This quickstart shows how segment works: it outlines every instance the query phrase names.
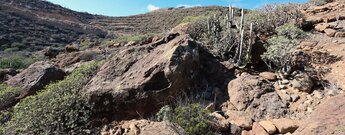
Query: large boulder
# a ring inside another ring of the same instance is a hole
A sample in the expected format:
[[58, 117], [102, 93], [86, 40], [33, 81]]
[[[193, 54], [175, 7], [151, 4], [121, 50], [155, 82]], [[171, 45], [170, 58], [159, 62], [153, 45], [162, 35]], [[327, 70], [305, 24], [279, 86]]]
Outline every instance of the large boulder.
[[287, 107], [279, 97], [277, 93], [275, 92], [272, 84], [264, 79], [263, 79], [258, 76], [251, 75], [247, 74], [242, 74], [241, 76], [231, 81], [228, 86], [228, 90], [230, 101], [235, 108], [239, 111], [243, 111], [250, 115], [250, 116], [254, 121], [258, 121], [267, 118], [267, 117], [272, 118], [279, 118], [287, 113]]
[[271, 92], [263, 95], [259, 98], [255, 98], [252, 102], [250, 106], [245, 110], [251, 116], [253, 120], [258, 121], [268, 118], [279, 118], [283, 116], [288, 113], [288, 107], [282, 100], [276, 92]]
[[328, 134], [337, 135], [344, 135], [345, 133], [345, 101], [345, 95], [341, 93], [341, 95], [336, 96], [326, 100], [318, 106], [317, 107], [314, 111], [309, 118], [302, 122], [297, 130], [294, 134], [303, 135], [317, 135], [315, 134], [324, 135], [330, 135]]
[[16, 98], [21, 99], [34, 94], [39, 90], [43, 88], [50, 83], [55, 81], [62, 80], [66, 75], [66, 73], [61, 69], [47, 62], [40, 61], [42, 62], [37, 62], [31, 65], [20, 73], [6, 81], [7, 85], [23, 88], [19, 97]]
[[255, 98], [259, 98], [265, 93], [273, 91], [273, 85], [268, 82], [262, 79], [257, 76], [255, 76], [247, 74], [242, 74], [240, 77], [233, 80], [228, 84], [228, 90], [230, 101], [239, 111], [244, 111], [251, 103]]
[[158, 44], [153, 43], [151, 44], [140, 46], [133, 46], [121, 51], [102, 66], [97, 74], [89, 83], [85, 88], [86, 94], [90, 96], [90, 101], [96, 105], [95, 110], [99, 117], [105, 117], [111, 119], [123, 119], [151, 115], [152, 112], [156, 111], [167, 101], [174, 100], [170, 97], [176, 97], [185, 91], [189, 91], [196, 85], [195, 81], [198, 74], [200, 62], [197, 43], [190, 40], [188, 36], [179, 36], [175, 35], [175, 38], [169, 38], [170, 42]]

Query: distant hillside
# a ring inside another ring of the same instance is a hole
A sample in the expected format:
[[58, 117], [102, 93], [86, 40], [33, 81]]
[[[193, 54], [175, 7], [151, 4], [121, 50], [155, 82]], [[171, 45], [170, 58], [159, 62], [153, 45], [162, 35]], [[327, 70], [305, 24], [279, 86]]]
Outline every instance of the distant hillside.
[[74, 41], [84, 34], [96, 35], [102, 37], [106, 35], [102, 30], [91, 25], [89, 23], [94, 17], [93, 15], [75, 12], [45, 1], [37, 0], [1, 0], [0, 3], [0, 50], [24, 50], [22, 49], [30, 50], [36, 50], [44, 48], [46, 46], [51, 46], [58, 47], [63, 46]]
[[183, 22], [188, 21], [218, 12], [225, 11], [226, 7], [219, 7], [215, 6], [209, 7], [179, 8], [173, 8], [161, 9], [150, 13], [125, 17], [109, 17], [73, 11], [58, 5], [42, 0], [0, 0], [0, 27], [0, 51], [15, 51], [22, 50], [33, 51], [40, 50], [48, 46], [57, 47], [63, 47], [66, 45], [85, 37], [99, 38], [103, 38], [110, 34], [108, 37], [115, 37], [119, 35], [126, 35], [167, 32], [172, 28]]
[[198, 17], [204, 16], [224, 11], [228, 8], [225, 7], [211, 6], [209, 7], [205, 7], [183, 8], [172, 8], [162, 9], [145, 14], [131, 16], [125, 17], [101, 17], [95, 20], [92, 24], [102, 27], [107, 30], [116, 32], [122, 34], [131, 34], [154, 33], [158, 33], [167, 31], [181, 23], [184, 20], [192, 19]]

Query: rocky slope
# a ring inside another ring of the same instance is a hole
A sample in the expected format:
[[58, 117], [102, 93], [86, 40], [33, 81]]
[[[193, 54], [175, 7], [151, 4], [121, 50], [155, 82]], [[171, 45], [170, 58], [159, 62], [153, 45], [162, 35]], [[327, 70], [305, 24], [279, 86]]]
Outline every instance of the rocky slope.
[[[228, 61], [221, 62], [198, 42], [191, 38], [186, 32], [189, 25], [184, 24], [176, 26], [183, 18], [177, 15], [196, 16], [220, 10], [220, 7], [204, 7], [193, 9], [164, 9], [142, 15], [126, 17], [113, 17], [95, 16], [84, 13], [74, 12], [43, 1], [19, 1], [3, 0], [0, 6], [0, 13], [20, 21], [30, 20], [27, 15], [43, 22], [34, 25], [54, 26], [66, 31], [66, 34], [76, 33], [95, 34], [93, 29], [121, 34], [156, 33], [168, 30], [167, 34], [150, 38], [142, 41], [125, 44], [114, 44], [107, 46], [96, 46], [81, 50], [67, 45], [65, 52], [57, 53], [48, 60], [36, 62], [24, 70], [0, 69], [0, 81], [5, 84], [0, 86], [0, 111], [0, 134], [29, 133], [64, 134], [68, 133], [113, 135], [160, 134], [186, 134], [191, 131], [198, 133], [202, 129], [213, 133], [243, 135], [304, 134], [344, 134], [344, 114], [345, 96], [343, 91], [345, 78], [343, 69], [344, 63], [345, 24], [343, 14], [345, 2], [341, 1], [332, 2], [322, 6], [312, 6], [303, 10], [308, 27], [312, 28], [309, 34], [298, 44], [292, 57], [295, 61], [307, 59], [310, 64], [307, 69], [295, 71], [287, 75], [277, 72], [266, 70], [255, 71], [255, 68], [236, 68], [232, 62]], [[17, 108], [36, 107], [35, 102], [44, 103], [48, 96], [47, 105], [54, 107], [51, 111], [44, 108], [32, 109], [28, 112]], [[194, 102], [199, 102], [206, 106], [191, 106], [187, 109], [177, 110], [187, 104], [182, 101], [185, 97], [190, 100], [197, 98]], [[30, 118], [25, 117], [31, 115], [39, 117], [41, 123], [19, 123]], [[42, 7], [52, 14], [44, 14], [35, 10], [29, 10]], [[82, 124], [88, 125], [82, 130], [72, 126]], [[189, 110], [200, 107], [202, 111], [194, 113]], [[185, 126], [196, 121], [196, 128]], [[168, 14], [175, 14], [166, 18], [154, 19]], [[6, 30], [22, 27], [14, 27], [0, 26]], [[183, 123], [176, 124], [171, 115]], [[162, 120], [155, 118], [159, 114], [164, 114]], [[53, 23], [59, 20], [63, 21], [61, 25]], [[59, 105], [70, 107], [60, 110]], [[67, 42], [55, 41], [64, 45], [73, 40]], [[70, 75], [81, 76], [85, 78], [74, 78]], [[177, 114], [171, 113], [172, 110], [181, 112]], [[54, 50], [46, 50], [50, 55]], [[19, 32], [19, 29], [14, 29], [13, 33]], [[19, 124], [26, 125], [17, 129]], [[93, 67], [85, 70], [85, 66]], [[87, 124], [80, 121], [86, 119]], [[208, 128], [203, 128], [206, 122]], [[59, 83], [55, 83], [60, 80], [65, 80]], [[83, 81], [75, 84], [78, 80]], [[73, 111], [63, 112], [70, 109]]]

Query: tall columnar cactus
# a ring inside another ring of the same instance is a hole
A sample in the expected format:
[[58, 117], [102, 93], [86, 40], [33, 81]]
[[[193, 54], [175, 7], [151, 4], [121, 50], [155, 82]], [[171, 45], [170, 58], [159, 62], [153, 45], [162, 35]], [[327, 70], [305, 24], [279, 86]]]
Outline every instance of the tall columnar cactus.
[[[244, 68], [248, 63], [251, 59], [251, 53], [253, 41], [253, 24], [252, 22], [250, 26], [249, 37], [249, 43], [247, 44], [247, 48], [248, 49], [244, 50], [244, 37], [245, 32], [244, 21], [245, 23], [244, 16], [244, 9], [241, 9], [241, 16], [239, 24], [237, 27], [240, 33], [240, 41], [238, 45], [237, 46], [235, 55], [233, 61], [237, 67], [242, 68]], [[232, 16], [230, 19], [233, 19], [233, 9], [231, 7], [231, 11], [229, 16]], [[230, 20], [228, 25], [232, 26], [232, 21], [234, 20]], [[230, 26], [230, 30], [229, 35], [231, 35], [231, 28]], [[245, 53], [245, 58], [244, 56]]]
[[[235, 11], [233, 7], [229, 6], [229, 10], [227, 15], [225, 16], [223, 21], [220, 21], [220, 16], [215, 15], [208, 18], [207, 23], [208, 32], [207, 32], [209, 40], [209, 44], [214, 46], [215, 52], [217, 56], [221, 56], [224, 60], [229, 58], [230, 53], [235, 47], [235, 52], [233, 57], [233, 61], [238, 68], [244, 68], [250, 60], [251, 56], [250, 57], [253, 41], [253, 24], [251, 24], [249, 34], [249, 38], [245, 28], [244, 9], [241, 10], [241, 15], [240, 20], [236, 23], [234, 15]], [[228, 29], [228, 31], [223, 31], [223, 28]], [[222, 27], [220, 22], [225, 23]], [[249, 39], [249, 41], [245, 41], [245, 39]]]

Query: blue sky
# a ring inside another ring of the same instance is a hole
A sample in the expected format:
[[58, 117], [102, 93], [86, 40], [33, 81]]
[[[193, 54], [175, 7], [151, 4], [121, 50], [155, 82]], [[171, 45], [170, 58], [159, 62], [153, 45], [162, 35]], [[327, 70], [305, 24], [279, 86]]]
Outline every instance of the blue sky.
[[160, 8], [175, 7], [184, 5], [187, 6], [200, 6], [217, 5], [224, 6], [231, 5], [242, 8], [252, 9], [257, 8], [263, 5], [273, 3], [286, 3], [290, 2], [299, 3], [307, 2], [309, 0], [47, 0], [49, 1], [67, 8], [77, 11], [88, 12], [88, 13], [104, 15], [111, 16], [125, 16], [139, 14], [149, 12], [150, 10], [154, 10]]

